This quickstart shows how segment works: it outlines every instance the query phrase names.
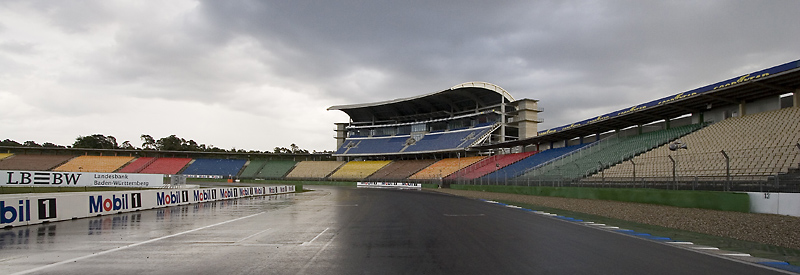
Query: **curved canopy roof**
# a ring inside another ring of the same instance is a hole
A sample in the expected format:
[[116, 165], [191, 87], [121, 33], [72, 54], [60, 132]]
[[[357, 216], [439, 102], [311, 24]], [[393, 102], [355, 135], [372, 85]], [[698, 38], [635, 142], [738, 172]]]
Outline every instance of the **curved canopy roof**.
[[484, 82], [466, 82], [442, 91], [411, 97], [371, 103], [331, 106], [326, 110], [341, 110], [349, 115], [353, 123], [366, 122], [404, 122], [448, 117], [463, 112], [492, 106], [500, 104], [502, 98], [507, 102], [514, 101], [513, 97], [499, 86]]

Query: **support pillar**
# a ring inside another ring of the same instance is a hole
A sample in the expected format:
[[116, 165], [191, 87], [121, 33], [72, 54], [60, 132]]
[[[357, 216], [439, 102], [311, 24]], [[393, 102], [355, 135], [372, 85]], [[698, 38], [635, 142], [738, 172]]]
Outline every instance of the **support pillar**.
[[501, 122], [502, 120], [500, 131], [500, 142], [505, 142], [506, 138], [506, 122], [507, 124], [506, 117], [506, 106], [505, 99], [504, 95], [500, 95], [501, 97], [501, 107], [500, 105], [501, 111], [500, 109], [501, 115]]
[[742, 117], [746, 115], [746, 103], [745, 101], [741, 101], [739, 104], [739, 117]]
[[793, 107], [800, 107], [800, 89], [796, 89], [794, 93], [793, 94]]

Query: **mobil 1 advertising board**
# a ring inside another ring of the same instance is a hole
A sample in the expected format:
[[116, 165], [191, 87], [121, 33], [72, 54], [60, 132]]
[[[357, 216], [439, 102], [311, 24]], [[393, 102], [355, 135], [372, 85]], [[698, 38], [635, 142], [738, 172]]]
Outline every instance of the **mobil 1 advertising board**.
[[211, 188], [173, 189], [154, 189], [115, 191], [85, 192], [9, 194], [0, 195], [0, 228], [11, 226], [18, 226], [80, 218], [165, 207], [247, 197], [289, 193], [295, 192], [295, 186], [264, 186], [260, 187], [233, 187]]
[[115, 173], [75, 172], [39, 171], [14, 171], [0, 170], [0, 186], [11, 187], [62, 187], [69, 186], [92, 187], [164, 187], [163, 175], [157, 174], [137, 174]]

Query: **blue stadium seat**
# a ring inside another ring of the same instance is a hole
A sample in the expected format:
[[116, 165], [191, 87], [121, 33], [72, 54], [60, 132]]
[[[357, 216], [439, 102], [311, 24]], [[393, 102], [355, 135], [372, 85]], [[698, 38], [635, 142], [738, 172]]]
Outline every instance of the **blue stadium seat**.
[[242, 168], [246, 162], [246, 160], [240, 159], [197, 159], [187, 167], [182, 174], [187, 175], [216, 175], [225, 177], [230, 176], [236, 176]]

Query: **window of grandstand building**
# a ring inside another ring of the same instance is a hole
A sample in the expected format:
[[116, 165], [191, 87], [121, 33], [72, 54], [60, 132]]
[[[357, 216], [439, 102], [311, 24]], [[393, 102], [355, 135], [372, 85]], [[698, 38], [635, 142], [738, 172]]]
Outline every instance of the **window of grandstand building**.
[[424, 124], [416, 124], [411, 126], [411, 132], [423, 132], [427, 131], [427, 125], [423, 123]]
[[469, 118], [465, 118], [463, 119], [459, 119], [448, 122], [448, 129], [452, 130], [456, 129], [460, 129], [467, 128], [471, 126], [472, 126], [471, 120]]
[[397, 129], [397, 134], [400, 135], [407, 135], [411, 133], [411, 126], [399, 126]]
[[432, 132], [443, 131], [447, 130], [447, 122], [433, 122], [435, 123], [430, 123], [430, 131]]
[[396, 128], [394, 127], [381, 127], [383, 128], [378, 128], [374, 129], [373, 136], [391, 136], [396, 134]]

